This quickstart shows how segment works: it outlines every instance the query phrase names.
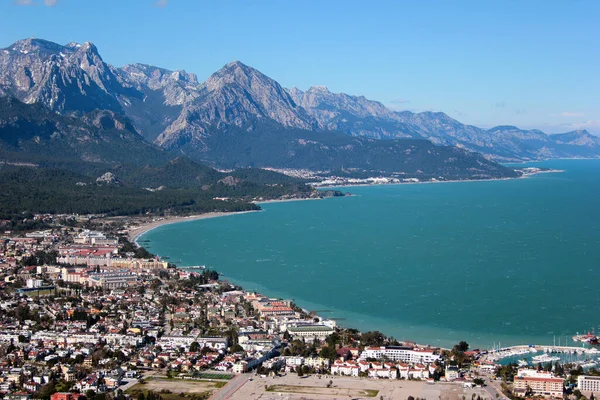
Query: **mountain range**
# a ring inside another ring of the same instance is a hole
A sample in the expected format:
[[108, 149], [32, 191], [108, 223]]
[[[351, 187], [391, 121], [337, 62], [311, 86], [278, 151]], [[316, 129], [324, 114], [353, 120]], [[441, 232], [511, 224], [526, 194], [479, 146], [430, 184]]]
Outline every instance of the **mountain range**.
[[201, 83], [194, 74], [139, 64], [128, 65], [118, 68], [104, 62], [95, 45], [89, 42], [61, 45], [40, 39], [24, 39], [0, 50], [0, 96], [4, 98], [0, 118], [0, 152], [5, 159], [22, 162], [38, 159], [67, 158], [93, 163], [148, 165], [165, 163], [177, 156], [224, 169], [255, 167], [292, 168], [326, 171], [341, 169], [403, 174], [413, 176], [470, 179], [510, 177], [518, 174], [494, 161], [520, 161], [556, 157], [600, 157], [600, 139], [583, 130], [557, 135], [547, 135], [537, 130], [522, 130], [508, 125], [487, 129], [462, 124], [443, 113], [394, 112], [380, 103], [363, 97], [331, 92], [325, 87], [315, 86], [305, 91], [295, 88], [287, 89], [257, 70], [237, 61], [228, 64]]

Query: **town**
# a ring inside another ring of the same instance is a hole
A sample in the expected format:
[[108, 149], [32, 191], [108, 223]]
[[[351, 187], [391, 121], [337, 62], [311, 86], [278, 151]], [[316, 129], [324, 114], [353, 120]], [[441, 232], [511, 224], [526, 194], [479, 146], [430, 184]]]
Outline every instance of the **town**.
[[472, 350], [465, 341], [445, 349], [388, 338], [378, 331], [360, 332], [301, 308], [290, 300], [269, 298], [219, 279], [218, 272], [200, 267], [178, 266], [151, 254], [136, 245], [130, 234], [144, 219], [66, 215], [36, 215], [18, 224], [4, 224], [0, 252], [0, 392], [6, 400], [138, 399], [272, 398], [284, 395], [288, 398], [466, 398], [479, 399], [548, 397], [593, 398], [600, 389], [600, 372], [592, 368], [584, 372], [582, 366], [549, 362], [530, 367], [499, 363], [501, 351]]

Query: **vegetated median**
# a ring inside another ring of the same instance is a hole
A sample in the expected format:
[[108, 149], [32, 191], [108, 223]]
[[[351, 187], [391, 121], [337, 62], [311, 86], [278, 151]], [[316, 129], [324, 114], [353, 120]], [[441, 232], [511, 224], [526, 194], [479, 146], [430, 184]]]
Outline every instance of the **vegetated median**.
[[380, 390], [370, 389], [364, 389], [342, 388], [333, 386], [327, 387], [307, 386], [285, 385], [270, 385], [266, 387], [266, 392], [291, 393], [317, 395], [331, 395], [349, 397], [353, 398], [358, 396], [373, 397], [377, 396]]

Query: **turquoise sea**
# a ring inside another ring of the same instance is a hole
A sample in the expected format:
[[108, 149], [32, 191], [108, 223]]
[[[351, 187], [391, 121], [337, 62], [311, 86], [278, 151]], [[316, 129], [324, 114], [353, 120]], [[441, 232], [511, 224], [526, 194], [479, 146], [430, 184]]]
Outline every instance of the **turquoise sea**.
[[150, 239], [149, 251], [189, 265], [204, 264], [221, 272], [226, 279], [268, 295], [294, 299], [300, 305], [330, 318], [339, 318], [339, 324], [366, 330], [379, 330], [396, 338], [446, 347], [465, 339], [473, 347], [490, 348], [495, 344], [551, 344], [554, 339], [574, 345], [570, 336], [600, 326], [600, 160], [553, 160], [530, 164], [560, 169], [565, 172], [540, 174], [529, 178], [503, 181], [412, 184], [346, 188], [356, 196], [321, 200], [262, 204], [265, 211], [162, 226], [145, 234], [142, 239]]

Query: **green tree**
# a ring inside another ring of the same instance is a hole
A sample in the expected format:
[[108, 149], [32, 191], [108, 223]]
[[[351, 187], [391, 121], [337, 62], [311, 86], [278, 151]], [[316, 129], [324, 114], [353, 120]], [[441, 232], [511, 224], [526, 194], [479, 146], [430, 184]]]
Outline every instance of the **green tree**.
[[467, 351], [469, 347], [468, 343], [464, 341], [460, 341], [459, 343], [454, 346], [453, 350], [457, 352], [459, 351], [461, 352], [465, 352]]
[[53, 383], [52, 381], [47, 384], [43, 386], [42, 387], [38, 393], [39, 398], [42, 399], [49, 399], [51, 395], [57, 392], [54, 382]]
[[337, 352], [334, 346], [330, 345], [328, 345], [322, 347], [320, 353], [319, 351], [319, 356], [325, 358], [329, 359], [331, 361], [335, 360], [337, 357]]

